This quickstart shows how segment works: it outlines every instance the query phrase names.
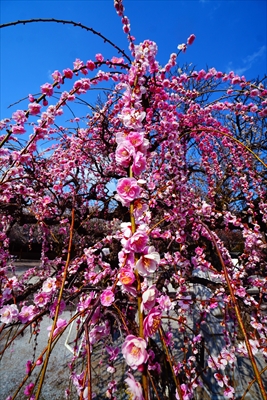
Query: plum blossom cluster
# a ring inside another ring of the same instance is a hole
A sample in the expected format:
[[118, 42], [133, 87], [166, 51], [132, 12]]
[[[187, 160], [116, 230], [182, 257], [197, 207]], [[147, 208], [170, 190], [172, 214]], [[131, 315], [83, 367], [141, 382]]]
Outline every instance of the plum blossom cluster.
[[[263, 398], [262, 372], [258, 367], [256, 357], [267, 358], [266, 343], [267, 321], [265, 313], [267, 291], [266, 268], [266, 230], [267, 212], [265, 171], [266, 155], [257, 142], [258, 137], [264, 141], [267, 91], [265, 82], [249, 82], [232, 71], [224, 73], [213, 68], [198, 71], [187, 67], [177, 68], [177, 59], [195, 40], [193, 33], [169, 58], [163, 68], [157, 60], [157, 44], [149, 40], [136, 45], [122, 1], [115, 0], [114, 5], [129, 43], [132, 58], [114, 45], [120, 56], [107, 59], [100, 53], [86, 61], [76, 58], [72, 67], [54, 71], [51, 82], [40, 85], [40, 97], [29, 95], [29, 104], [0, 123], [0, 129], [8, 131], [1, 137], [0, 246], [0, 340], [5, 337], [0, 353], [5, 357], [16, 338], [31, 331], [36, 345], [43, 318], [49, 318], [48, 345], [39, 354], [36, 348], [32, 359], [26, 362], [26, 376], [19, 387], [27, 398], [35, 398], [37, 390], [41, 390], [44, 378], [34, 382], [32, 373], [38, 366], [45, 377], [45, 369], [51, 352], [64, 333], [68, 338], [65, 343], [71, 354], [68, 366], [72, 385], [79, 397], [85, 399], [104, 395], [113, 400], [120, 397], [122, 388], [133, 399], [142, 400], [162, 398], [192, 399], [198, 386], [212, 380], [215, 391], [226, 398], [235, 399], [234, 371], [241, 358], [249, 359]], [[66, 126], [61, 126], [61, 115], [66, 115], [76, 100], [87, 99], [87, 94], [100, 83], [113, 85], [103, 104], [87, 109], [85, 116], [71, 115]], [[22, 275], [16, 269], [17, 264], [10, 256], [18, 233], [28, 240], [28, 249], [39, 249], [41, 261]], [[110, 378], [103, 393], [99, 394], [95, 369], [103, 370]], [[215, 331], [220, 340], [216, 341], [217, 354], [209, 348], [208, 331]], [[66, 398], [73, 398], [72, 389], [66, 384]], [[63, 89], [58, 101], [54, 96], [54, 89]], [[233, 260], [230, 252], [234, 249], [238, 259]], [[39, 150], [45, 143], [51, 144], [43, 151]], [[120, 375], [122, 370], [126, 371], [122, 381]], [[127, 369], [120, 367], [124, 361]]]

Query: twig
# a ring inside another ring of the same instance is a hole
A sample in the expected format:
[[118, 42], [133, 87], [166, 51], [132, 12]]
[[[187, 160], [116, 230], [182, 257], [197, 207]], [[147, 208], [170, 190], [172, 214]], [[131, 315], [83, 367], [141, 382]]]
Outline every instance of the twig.
[[40, 382], [38, 386], [35, 398], [35, 400], [38, 400], [41, 393], [42, 386], [44, 382], [44, 379], [49, 359], [51, 353], [51, 349], [53, 340], [53, 336], [56, 326], [59, 314], [60, 306], [60, 304], [63, 294], [64, 287], [67, 276], [68, 267], [70, 262], [71, 250], [73, 238], [74, 227], [75, 215], [75, 210], [74, 205], [73, 203], [72, 214], [72, 218], [70, 230], [69, 244], [68, 249], [67, 258], [64, 270], [61, 286], [58, 298], [53, 324], [51, 330], [47, 348], [46, 356], [42, 369], [41, 377], [40, 378]]
[[103, 39], [104, 43], [108, 43], [113, 47], [126, 58], [130, 63], [131, 61], [130, 57], [126, 54], [124, 50], [121, 49], [110, 40], [103, 35], [92, 28], [88, 27], [87, 26], [75, 21], [58, 19], [52, 18], [37, 18], [39, 19], [33, 18], [35, 19], [21, 20], [15, 21], [3, 24], [0, 25], [0, 29], [21, 24], [26, 25], [24, 24], [33, 23], [45, 22], [56, 23], [60, 23], [64, 25], [68, 25], [66, 24], [72, 25], [75, 27], [79, 27], [96, 35]]

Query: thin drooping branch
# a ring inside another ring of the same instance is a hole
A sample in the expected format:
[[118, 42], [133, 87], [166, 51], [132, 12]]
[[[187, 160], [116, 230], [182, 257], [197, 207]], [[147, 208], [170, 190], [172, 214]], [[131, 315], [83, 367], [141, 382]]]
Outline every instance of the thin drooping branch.
[[34, 19], [14, 21], [0, 25], [0, 28], [5, 28], [11, 26], [19, 25], [22, 24], [24, 25], [30, 23], [48, 22], [53, 23], [59, 23], [65, 25], [70, 24], [68, 25], [72, 25], [75, 27], [79, 27], [98, 36], [102, 39], [103, 39], [104, 43], [108, 43], [113, 47], [121, 54], [130, 62], [131, 62], [131, 60], [129, 56], [125, 53], [125, 51], [120, 48], [116, 45], [110, 40], [103, 35], [92, 28], [89, 27], [78, 22], [68, 20], [64, 20], [52, 18], [34, 18]]
[[213, 234], [206, 224], [202, 223], [202, 224], [208, 232], [212, 239], [217, 253], [221, 263], [225, 278], [230, 295], [231, 300], [235, 311], [237, 320], [241, 331], [243, 335], [247, 350], [248, 354], [255, 376], [255, 378], [258, 384], [261, 394], [263, 400], [267, 400], [267, 394], [265, 390], [261, 375], [256, 362], [251, 346], [248, 335], [243, 322], [238, 304], [232, 287], [230, 277], [220, 251], [217, 243]]
[[45, 358], [41, 373], [40, 381], [37, 389], [36, 396], [36, 400], [38, 400], [41, 393], [42, 388], [46, 372], [49, 359], [51, 353], [54, 331], [55, 331], [60, 309], [60, 303], [62, 299], [64, 287], [67, 277], [67, 273], [70, 262], [71, 246], [72, 246], [74, 227], [75, 213], [75, 209], [73, 204], [72, 213], [69, 242], [67, 257], [64, 269], [61, 286], [59, 294], [57, 301], [56, 309], [54, 319], [49, 338], [47, 349], [46, 358]]

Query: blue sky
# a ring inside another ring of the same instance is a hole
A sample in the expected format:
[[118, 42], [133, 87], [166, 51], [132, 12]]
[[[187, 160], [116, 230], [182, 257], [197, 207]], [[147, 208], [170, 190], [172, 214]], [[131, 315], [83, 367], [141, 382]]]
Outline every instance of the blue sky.
[[[136, 37], [136, 44], [148, 38], [158, 43], [158, 59], [161, 64], [167, 62], [170, 53], [177, 51], [177, 45], [184, 42], [191, 33], [196, 34], [196, 40], [186, 53], [179, 56], [179, 64], [192, 63], [198, 70], [207, 66], [227, 72], [232, 70], [250, 79], [267, 74], [266, 48], [267, 44], [267, 4], [266, 0], [143, 0], [124, 0], [125, 14], [130, 18], [132, 34]], [[1, 49], [0, 76], [0, 118], [10, 117], [13, 111], [26, 107], [28, 102], [8, 109], [9, 105], [31, 93], [38, 93], [42, 84], [51, 81], [50, 74], [57, 69], [61, 71], [65, 68], [72, 67], [73, 62], [77, 57], [83, 60], [94, 59], [95, 54], [100, 52], [106, 57], [117, 56], [116, 51], [93, 34], [71, 26], [48, 23], [36, 23], [5, 28], [0, 30]], [[39, 0], [25, 1], [1, 0], [1, 24], [13, 21], [34, 18], [53, 18], [71, 20], [84, 24], [97, 30], [126, 51], [128, 46], [120, 20], [113, 7], [113, 0], [50, 0]]]

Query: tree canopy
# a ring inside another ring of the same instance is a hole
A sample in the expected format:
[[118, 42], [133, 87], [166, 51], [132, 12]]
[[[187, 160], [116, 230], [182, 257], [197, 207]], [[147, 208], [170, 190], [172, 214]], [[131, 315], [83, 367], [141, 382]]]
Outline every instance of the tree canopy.
[[[114, 4], [129, 43], [129, 55], [110, 42], [119, 55], [107, 60], [101, 53], [88, 60], [75, 59], [73, 67], [52, 73], [53, 83], [42, 83], [39, 96], [30, 95], [27, 109], [18, 109], [11, 117], [1, 121], [0, 260], [1, 296], [0, 300], [1, 334], [6, 341], [0, 354], [5, 353], [22, 332], [34, 324], [37, 333], [42, 318], [47, 315], [52, 325], [47, 347], [28, 362], [27, 373], [20, 386], [8, 399], [14, 399], [23, 387], [26, 398], [39, 399], [50, 355], [56, 342], [69, 328], [74, 320], [77, 327], [73, 358], [69, 366], [72, 390], [65, 384], [69, 398], [92, 399], [94, 393], [101, 396], [92, 378], [92, 362], [95, 346], [102, 344], [109, 358], [105, 365], [110, 374], [110, 382], [105, 389], [107, 398], [116, 399], [121, 387], [134, 399], [193, 399], [199, 387], [203, 386], [207, 393], [220, 393], [226, 398], [235, 399], [237, 391], [233, 375], [239, 358], [250, 359], [254, 375], [250, 377], [263, 399], [267, 398], [263, 372], [257, 363], [257, 356], [267, 357], [266, 295], [267, 291], [266, 268], [267, 245], [266, 240], [267, 207], [266, 184], [266, 132], [267, 98], [266, 78], [249, 81], [233, 72], [226, 73], [210, 68], [204, 70], [178, 65], [178, 56], [194, 43], [193, 33], [169, 58], [163, 67], [157, 60], [157, 44], [149, 40], [136, 44], [121, 0], [115, 0]], [[16, 262], [11, 256], [20, 252], [11, 244], [20, 241], [28, 246], [28, 255], [38, 247], [40, 262], [22, 275], [16, 274]], [[222, 339], [216, 352], [205, 344], [205, 325], [222, 325]], [[121, 356], [127, 372], [116, 375], [114, 363]], [[98, 88], [101, 95], [95, 104], [90, 104], [90, 90]]]

